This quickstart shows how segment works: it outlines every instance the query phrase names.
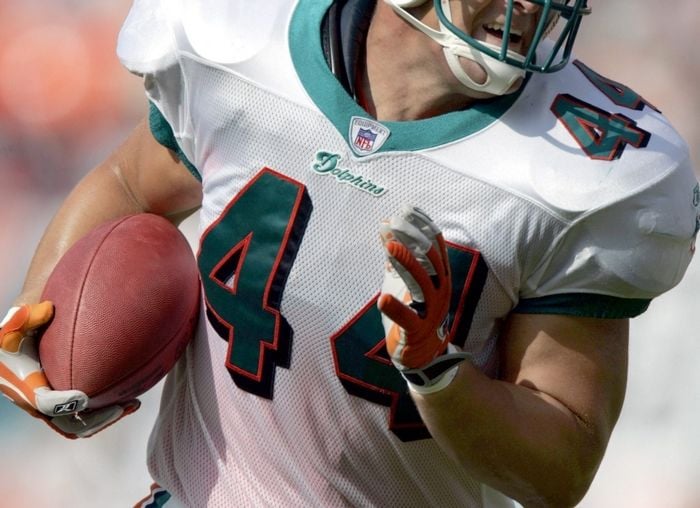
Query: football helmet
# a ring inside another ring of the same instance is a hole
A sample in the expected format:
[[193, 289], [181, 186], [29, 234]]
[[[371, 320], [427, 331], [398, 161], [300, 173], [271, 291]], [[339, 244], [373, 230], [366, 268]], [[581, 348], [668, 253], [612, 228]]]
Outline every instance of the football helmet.
[[[394, 9], [397, 14], [441, 45], [451, 71], [462, 84], [475, 91], [495, 95], [505, 95], [514, 83], [529, 71], [544, 73], [554, 72], [561, 69], [568, 61], [583, 16], [591, 12], [586, 0], [528, 0], [529, 2], [540, 6], [540, 14], [532, 41], [523, 55], [508, 49], [511, 33], [513, 13], [517, 0], [507, 0], [501, 45], [496, 45], [477, 40], [453, 24], [449, 0], [433, 0], [434, 6], [439, 22], [439, 30], [434, 29], [426, 25], [406, 10], [424, 4], [427, 0], [383, 0]], [[478, 83], [471, 79], [459, 63], [459, 57], [476, 61], [485, 70], [487, 77], [484, 83]], [[559, 19], [565, 20], [565, 24], [546, 53], [538, 55], [537, 51], [542, 41], [552, 30]]]

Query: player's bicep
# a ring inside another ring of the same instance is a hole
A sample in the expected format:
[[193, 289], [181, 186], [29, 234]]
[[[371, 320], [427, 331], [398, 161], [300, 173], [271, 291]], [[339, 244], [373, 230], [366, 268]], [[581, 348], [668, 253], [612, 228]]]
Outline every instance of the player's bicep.
[[621, 410], [626, 389], [628, 346], [628, 320], [588, 318], [559, 315], [525, 314], [512, 314], [507, 324], [501, 345], [501, 376], [504, 380], [531, 389], [540, 397], [565, 411], [570, 411], [589, 435], [593, 453], [601, 457]]
[[107, 178], [116, 178], [123, 191], [142, 210], [176, 219], [201, 206], [202, 194], [201, 183], [181, 160], [176, 153], [159, 142], [154, 136], [149, 123], [148, 118], [144, 118], [131, 133], [125, 141], [97, 170], [107, 173]]

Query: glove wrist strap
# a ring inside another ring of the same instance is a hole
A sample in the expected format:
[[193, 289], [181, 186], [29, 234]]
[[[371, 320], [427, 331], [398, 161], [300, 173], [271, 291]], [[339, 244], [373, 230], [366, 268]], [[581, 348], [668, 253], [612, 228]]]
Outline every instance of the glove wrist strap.
[[424, 367], [419, 369], [405, 369], [400, 371], [407, 383], [410, 390], [417, 393], [424, 394], [433, 393], [442, 390], [450, 384], [456, 375], [460, 364], [469, 358], [468, 353], [458, 352], [453, 353], [448, 353], [440, 356]]

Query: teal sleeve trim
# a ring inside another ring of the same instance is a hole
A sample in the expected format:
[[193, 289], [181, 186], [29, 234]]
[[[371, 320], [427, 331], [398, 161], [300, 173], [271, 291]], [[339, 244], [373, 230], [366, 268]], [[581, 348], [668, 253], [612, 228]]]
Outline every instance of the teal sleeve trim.
[[197, 169], [188, 159], [178, 144], [176, 140], [171, 127], [167, 121], [155, 105], [149, 101], [149, 125], [154, 138], [163, 146], [175, 152], [180, 160], [193, 175], [198, 180], [201, 182], [201, 175]]
[[529, 314], [551, 314], [613, 319], [631, 318], [639, 315], [646, 311], [651, 301], [650, 299], [638, 299], [614, 297], [606, 295], [575, 293], [568, 293], [521, 300], [512, 311], [516, 313]]

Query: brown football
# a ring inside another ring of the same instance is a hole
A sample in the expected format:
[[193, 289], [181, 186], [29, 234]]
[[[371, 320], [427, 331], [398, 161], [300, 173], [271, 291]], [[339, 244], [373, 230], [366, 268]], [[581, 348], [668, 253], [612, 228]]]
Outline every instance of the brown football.
[[55, 309], [54, 317], [39, 341], [40, 358], [46, 375], [52, 387], [58, 390], [79, 389], [90, 397], [89, 408], [98, 408], [134, 399], [152, 387], [170, 371], [193, 336], [198, 319], [200, 298], [198, 271], [192, 250], [183, 234], [165, 218], [151, 214], [138, 214], [121, 218], [101, 225], [73, 245], [55, 267], [45, 286], [42, 299], [53, 301]]

